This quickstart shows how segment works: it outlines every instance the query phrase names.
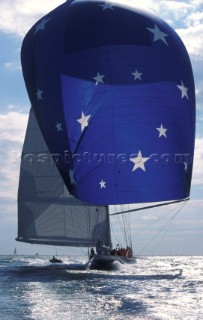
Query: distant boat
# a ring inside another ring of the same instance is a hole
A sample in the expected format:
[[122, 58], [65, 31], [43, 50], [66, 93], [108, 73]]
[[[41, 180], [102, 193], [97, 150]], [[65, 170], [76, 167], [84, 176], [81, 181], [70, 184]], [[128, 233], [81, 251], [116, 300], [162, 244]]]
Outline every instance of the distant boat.
[[[97, 1], [68, 1], [49, 13], [31, 28], [24, 39], [21, 52], [23, 74], [32, 107], [29, 118], [22, 154], [18, 195], [18, 241], [56, 246], [67, 246], [92, 248], [89, 261], [90, 267], [99, 268], [109, 267], [116, 261], [123, 263], [134, 263], [132, 243], [129, 230], [131, 223], [125, 223], [125, 216], [134, 211], [132, 205], [139, 203], [146, 203], [145, 208], [155, 207], [158, 201], [162, 205], [187, 200], [190, 194], [195, 138], [195, 90], [192, 69], [188, 54], [182, 41], [174, 30], [158, 17], [145, 11], [126, 5], [127, 1], [106, 1], [105, 5]], [[114, 248], [112, 243], [112, 213], [123, 218], [125, 244]], [[120, 206], [119, 211], [110, 213], [111, 204]], [[122, 204], [131, 205], [130, 210], [122, 210]], [[155, 203], [154, 207], [148, 204]]]
[[17, 249], [15, 247], [14, 252], [13, 254], [16, 255], [17, 253]]
[[51, 263], [62, 263], [62, 260], [59, 259], [54, 256], [53, 257], [53, 258], [49, 260]]

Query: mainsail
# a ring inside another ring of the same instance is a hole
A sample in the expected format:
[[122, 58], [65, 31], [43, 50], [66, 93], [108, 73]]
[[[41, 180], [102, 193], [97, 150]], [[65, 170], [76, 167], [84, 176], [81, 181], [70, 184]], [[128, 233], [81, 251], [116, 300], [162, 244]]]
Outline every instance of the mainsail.
[[20, 175], [18, 195], [18, 241], [33, 243], [72, 246], [95, 246], [99, 239], [109, 245], [111, 244], [108, 210], [107, 206], [100, 206], [90, 205], [77, 199], [70, 195], [49, 152], [36, 120], [33, 110], [31, 109], [22, 153]]

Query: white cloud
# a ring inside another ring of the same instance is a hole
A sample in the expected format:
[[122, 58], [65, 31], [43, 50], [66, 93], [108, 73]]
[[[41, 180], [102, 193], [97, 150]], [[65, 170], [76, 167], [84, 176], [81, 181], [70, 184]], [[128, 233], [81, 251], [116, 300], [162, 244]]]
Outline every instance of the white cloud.
[[193, 176], [192, 183], [195, 184], [203, 184], [203, 138], [197, 138], [195, 144], [195, 150], [194, 163]]
[[189, 54], [193, 56], [194, 58], [199, 60], [203, 60], [203, 53], [202, 49], [203, 45], [203, 24], [199, 24], [188, 27], [187, 29], [180, 29], [176, 30], [179, 35], [183, 41], [188, 50]]
[[29, 115], [12, 111], [10, 111], [5, 114], [0, 114], [0, 198], [6, 201], [9, 199], [16, 199], [17, 195], [17, 190], [19, 171], [20, 159], [19, 159], [21, 152], [23, 142], [27, 123], [28, 116]]
[[203, 11], [195, 11], [197, 12], [193, 12], [189, 17], [188, 22], [192, 25], [198, 25], [202, 23], [203, 23]]
[[1, 199], [0, 208], [0, 212], [1, 226], [5, 223], [15, 223], [15, 227], [16, 226], [17, 218], [17, 213], [16, 215], [17, 209], [17, 196], [15, 193], [15, 198], [11, 199], [8, 199], [7, 197], [6, 201], [5, 201]]
[[[163, 0], [159, 1], [151, 0], [143, 1], [138, 5], [144, 7], [152, 8], [156, 14], [172, 26], [181, 38], [185, 45], [190, 55], [194, 59], [203, 60], [203, 53], [202, 49], [203, 45], [203, 20], [202, 1], [194, 0], [189, 2], [181, 1], [169, 1]], [[136, 2], [132, 1], [135, 6]]]
[[32, 25], [39, 19], [53, 9], [65, 1], [59, 0], [37, 0], [33, 1], [25, 0], [1, 0], [0, 21], [0, 30], [8, 33], [12, 33], [17, 35], [23, 37]]
[[20, 61], [11, 61], [9, 62], [5, 62], [4, 64], [4, 68], [9, 71], [21, 70], [22, 69], [20, 63]]
[[8, 200], [9, 199], [17, 199], [17, 191], [19, 172], [19, 164], [13, 163], [9, 153], [9, 147], [7, 150], [8, 154], [4, 153], [4, 161], [1, 160], [0, 169], [0, 194], [1, 202], [4, 198], [7, 202]]
[[[33, 1], [27, 0], [1, 0], [0, 23], [0, 29], [6, 32], [14, 33], [18, 35], [23, 36], [30, 27], [41, 17], [61, 4], [65, 2], [65, 0], [37, 0]], [[202, 21], [201, 0], [194, 0], [190, 2], [181, 1], [151, 0], [144, 0], [140, 1], [132, 0], [116, 0], [116, 2], [125, 3], [129, 5], [140, 7], [145, 9], [147, 8], [154, 11], [164, 19], [173, 23], [173, 21], [180, 23], [180, 20], [186, 26], [196, 25]], [[114, 0], [109, 2], [114, 2]]]
[[22, 143], [22, 142], [24, 138], [25, 132], [28, 116], [27, 114], [20, 113], [12, 111], [7, 112], [9, 113], [4, 114], [0, 114], [0, 140], [3, 141], [7, 141], [18, 142]]

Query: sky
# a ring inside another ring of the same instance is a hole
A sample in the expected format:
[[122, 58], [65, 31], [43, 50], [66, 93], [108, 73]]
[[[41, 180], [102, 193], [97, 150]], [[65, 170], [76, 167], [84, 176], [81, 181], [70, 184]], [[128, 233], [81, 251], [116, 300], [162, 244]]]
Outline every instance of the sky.
[[[196, 91], [196, 105], [197, 109], [196, 128], [195, 156], [190, 201], [185, 204], [178, 204], [164, 208], [143, 211], [131, 218], [133, 246], [135, 254], [174, 255], [203, 255], [203, 71], [203, 0], [186, 0], [182, 1], [164, 0], [122, 0], [129, 4], [133, 4], [139, 7], [147, 8], [166, 21], [178, 34], [182, 39], [189, 53], [193, 69]], [[15, 246], [19, 254], [54, 254], [56, 250], [60, 254], [67, 254], [74, 251], [71, 249], [59, 248], [19, 243], [14, 240], [17, 235], [17, 194], [19, 174], [20, 156], [27, 123], [30, 104], [24, 84], [20, 60], [20, 51], [23, 38], [32, 25], [51, 10], [65, 1], [59, 0], [1, 0], [0, 5], [0, 126], [0, 254], [13, 254]], [[115, 228], [118, 238], [119, 234]]]

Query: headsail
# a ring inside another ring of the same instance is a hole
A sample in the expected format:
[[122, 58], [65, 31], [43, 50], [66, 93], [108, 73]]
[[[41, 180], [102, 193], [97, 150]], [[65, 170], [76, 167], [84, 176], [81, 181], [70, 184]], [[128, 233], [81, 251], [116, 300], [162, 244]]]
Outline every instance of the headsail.
[[87, 202], [101, 204], [112, 204], [168, 201], [188, 198], [190, 192], [195, 136], [195, 92], [193, 75], [190, 60], [184, 45], [174, 30], [165, 22], [153, 14], [125, 5], [126, 1], [115, 1], [85, 0], [75, 0], [66, 2], [45, 16], [31, 28], [24, 40], [22, 48], [22, 62], [23, 72], [29, 96], [37, 118], [38, 123], [51, 153], [60, 155], [57, 166], [64, 182], [72, 195]]
[[55, 245], [76, 246], [95, 246], [99, 239], [109, 245], [111, 244], [108, 210], [107, 206], [102, 206], [88, 205], [70, 195], [49, 152], [36, 120], [34, 113], [31, 108], [22, 154], [20, 176], [18, 195], [18, 241]]

